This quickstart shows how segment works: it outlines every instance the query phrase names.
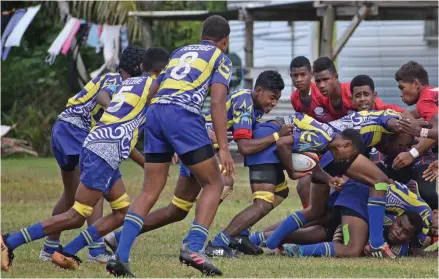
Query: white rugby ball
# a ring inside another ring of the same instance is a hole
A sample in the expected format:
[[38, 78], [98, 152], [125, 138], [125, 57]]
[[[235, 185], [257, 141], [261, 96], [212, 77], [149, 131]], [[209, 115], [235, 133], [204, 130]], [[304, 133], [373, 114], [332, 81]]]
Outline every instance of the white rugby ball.
[[300, 153], [292, 153], [292, 160], [293, 166], [295, 171], [302, 172], [310, 171], [311, 170], [315, 168], [319, 162], [319, 158], [317, 154], [312, 152], [302, 152]]

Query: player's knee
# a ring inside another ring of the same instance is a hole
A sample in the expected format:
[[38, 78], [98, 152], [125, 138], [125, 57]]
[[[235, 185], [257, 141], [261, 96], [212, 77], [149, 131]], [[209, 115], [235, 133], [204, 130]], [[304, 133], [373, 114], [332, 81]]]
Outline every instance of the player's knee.
[[183, 220], [186, 217], [190, 210], [193, 206], [193, 202], [187, 201], [182, 199], [175, 196], [174, 196], [168, 208], [168, 216], [171, 220], [175, 222]]
[[269, 213], [274, 207], [273, 203], [275, 198], [274, 193], [267, 191], [257, 191], [253, 193], [253, 203], [255, 204], [259, 214], [263, 216]]
[[[289, 188], [287, 187], [280, 190], [275, 191], [275, 195], [273, 205], [273, 207], [277, 207], [278, 206], [288, 197], [289, 193]], [[286, 186], [286, 181], [285, 184]]]
[[221, 196], [221, 200], [225, 200], [231, 193], [233, 190], [233, 183], [232, 186], [228, 186], [226, 183], [226, 186], [224, 186]]
[[303, 213], [306, 218], [308, 221], [315, 220], [324, 215], [325, 211], [325, 206], [318, 206], [310, 204], [307, 208], [303, 210]]

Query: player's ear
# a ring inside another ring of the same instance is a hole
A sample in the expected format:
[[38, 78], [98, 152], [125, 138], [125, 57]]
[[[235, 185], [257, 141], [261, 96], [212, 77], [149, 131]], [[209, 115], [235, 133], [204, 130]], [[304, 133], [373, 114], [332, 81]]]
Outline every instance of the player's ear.
[[372, 94], [374, 98], [375, 97], [377, 96], [377, 92], [375, 91], [374, 90]]

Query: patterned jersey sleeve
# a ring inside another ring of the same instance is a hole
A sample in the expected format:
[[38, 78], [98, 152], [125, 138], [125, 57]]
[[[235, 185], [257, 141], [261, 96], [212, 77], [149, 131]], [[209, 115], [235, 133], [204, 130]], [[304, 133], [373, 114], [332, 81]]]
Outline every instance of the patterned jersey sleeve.
[[122, 82], [121, 76], [119, 74], [115, 75], [111, 74], [106, 74], [108, 75], [102, 76], [100, 91], [104, 91], [108, 93], [110, 96], [111, 97], [116, 91], [118, 87]]
[[238, 97], [233, 99], [232, 105], [233, 111], [233, 132], [234, 130], [233, 136], [234, 140], [245, 139], [252, 139], [252, 128], [253, 118], [252, 120], [253, 114], [252, 112], [253, 108], [253, 102], [250, 94], [243, 94]]
[[385, 109], [387, 110], [383, 110], [377, 119], [378, 124], [385, 128], [386, 130], [390, 130], [389, 126], [388, 125], [388, 121], [391, 119], [401, 119], [401, 114], [391, 109]]
[[211, 84], [215, 83], [219, 83], [224, 84], [228, 89], [231, 78], [232, 66], [232, 64], [230, 60], [226, 55], [222, 53], [218, 58], [215, 63], [215, 67], [213, 71], [211, 82]]

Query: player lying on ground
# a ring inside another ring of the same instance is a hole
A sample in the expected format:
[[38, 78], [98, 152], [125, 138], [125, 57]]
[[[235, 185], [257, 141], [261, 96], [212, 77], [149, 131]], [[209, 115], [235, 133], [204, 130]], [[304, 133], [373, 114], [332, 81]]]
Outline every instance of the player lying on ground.
[[226, 171], [226, 175], [234, 175], [235, 167], [228, 148], [226, 114], [226, 97], [231, 75], [231, 64], [229, 58], [223, 53], [228, 49], [230, 29], [228, 21], [220, 16], [211, 16], [203, 23], [201, 43], [182, 47], [174, 51], [166, 68], [158, 77], [147, 100], [152, 102], [147, 113], [148, 121], [145, 130], [145, 177], [142, 189], [130, 207], [124, 222], [119, 244], [115, 254], [107, 264], [107, 270], [116, 276], [132, 275], [128, 262], [130, 251], [136, 238], [143, 227], [144, 221], [166, 184], [170, 163], [175, 152], [201, 185], [203, 190], [197, 205], [195, 217], [190, 230], [180, 250], [180, 262], [185, 263], [208, 275], [221, 275], [222, 273], [207, 257], [202, 249], [207, 238], [208, 232], [217, 210], [224, 185], [212, 145], [205, 127], [205, 121], [201, 113], [203, 104], [209, 90], [211, 91], [211, 106], [213, 123], [219, 146], [219, 160]]
[[[5, 234], [0, 238], [1, 246], [1, 270], [9, 271], [12, 263], [13, 255], [13, 250], [22, 245], [50, 234], [81, 227], [86, 219], [92, 212], [95, 205], [103, 196], [110, 204], [113, 212], [100, 219], [81, 234], [65, 247], [60, 249], [52, 255], [52, 261], [63, 268], [76, 269], [81, 261], [75, 256], [76, 252], [122, 225], [127, 210], [130, 203], [123, 184], [119, 168], [120, 163], [127, 158], [134, 148], [138, 137], [139, 126], [145, 121], [147, 96], [154, 79], [145, 74], [140, 77], [130, 78], [124, 81], [117, 91], [100, 120], [85, 139], [80, 158], [81, 179], [75, 197], [75, 202], [72, 208], [66, 212], [12, 234]], [[145, 62], [162, 65], [153, 69], [143, 69], [147, 71], [153, 71], [157, 75], [165, 65], [169, 56], [165, 50], [150, 48], [145, 53]]]
[[[350, 179], [343, 186], [342, 190], [331, 193], [328, 204], [335, 209], [337, 217], [341, 217], [341, 223], [344, 242], [340, 243], [331, 242], [317, 243], [324, 241], [331, 241], [335, 228], [339, 222], [338, 218], [326, 220], [317, 222], [324, 226], [310, 228], [312, 224], [291, 234], [284, 239], [284, 243], [306, 244], [319, 243], [305, 246], [293, 245], [284, 245], [283, 247], [290, 256], [320, 256], [357, 257], [363, 254], [363, 250], [367, 242], [368, 220], [367, 208], [368, 190], [367, 186]], [[386, 196], [386, 217], [384, 235], [395, 255], [401, 256], [401, 253], [397, 253], [392, 244], [410, 244], [411, 254], [422, 255], [422, 248], [427, 239], [437, 234], [437, 210], [432, 212], [426, 203], [415, 194], [409, 191], [406, 185], [396, 182], [390, 186]], [[251, 236], [251, 240], [260, 245], [271, 233], [276, 226], [274, 225], [262, 232], [256, 232]], [[410, 212], [408, 220], [400, 217]], [[385, 229], [391, 224], [388, 223], [394, 223], [389, 230]], [[412, 225], [407, 225], [409, 220]], [[369, 247], [364, 250], [369, 252]], [[416, 239], [412, 238], [416, 235]]]
[[[65, 212], [73, 206], [75, 199], [75, 194], [80, 181], [80, 175], [78, 165], [83, 142], [92, 128], [100, 118], [104, 110], [108, 105], [114, 92], [119, 85], [127, 78], [140, 75], [141, 73], [140, 65], [142, 61], [144, 50], [129, 45], [124, 51], [121, 56], [119, 67], [121, 73], [108, 73], [89, 81], [81, 91], [73, 97], [68, 100], [66, 107], [59, 116], [52, 129], [51, 142], [52, 151], [61, 170], [61, 174], [64, 186], [63, 192], [53, 209], [52, 216], [55, 216]], [[89, 262], [101, 263], [107, 261], [110, 255], [105, 252], [105, 245], [102, 239], [99, 239], [89, 246]], [[58, 248], [60, 244], [60, 234], [52, 234], [47, 237], [44, 243], [44, 246], [40, 253], [40, 258], [44, 261], [51, 260], [52, 255]], [[101, 200], [95, 208], [93, 214], [87, 218], [87, 224], [91, 225], [97, 220], [102, 217], [102, 209], [103, 204]], [[133, 153], [133, 159], [137, 162], [143, 162], [143, 159], [139, 153]]]
[[[368, 206], [370, 223], [370, 238], [372, 246], [378, 252], [384, 253], [393, 256], [385, 242], [380, 231], [382, 229], [384, 218], [384, 198], [390, 181], [387, 176], [372, 163], [372, 162], [362, 155], [348, 162], [335, 162], [331, 157], [336, 155], [327, 152], [322, 158], [320, 162], [322, 166], [328, 173], [334, 176], [344, 174], [352, 178], [367, 184], [371, 186], [371, 192]], [[358, 112], [349, 115], [339, 120], [330, 122], [329, 125], [323, 124], [336, 131], [342, 131], [347, 128], [354, 128], [359, 130], [367, 147], [372, 147], [380, 142], [384, 133], [392, 133], [396, 128], [396, 121], [400, 118], [399, 114], [391, 110], [384, 111]], [[314, 183], [311, 187], [311, 203], [313, 205], [302, 211], [297, 211], [286, 219], [267, 240], [267, 247], [271, 249], [276, 249], [285, 236], [301, 227], [308, 222], [319, 218], [324, 212], [326, 202], [329, 191], [327, 186]], [[297, 144], [292, 137], [284, 137], [278, 145], [278, 154], [287, 171], [290, 172], [293, 170], [292, 161], [292, 145]]]
[[[276, 104], [281, 94], [284, 84], [280, 74], [274, 71], [265, 71], [260, 74], [257, 79], [255, 85], [254, 90], [237, 90], [227, 97], [226, 107], [227, 109], [227, 131], [233, 135], [233, 139], [237, 142], [239, 149], [243, 152], [255, 152], [275, 142], [275, 138], [271, 135], [261, 139], [252, 139], [252, 131], [253, 127], [261, 118], [265, 113], [269, 113]], [[152, 211], [145, 219], [141, 233], [147, 232], [184, 219], [192, 207], [194, 202], [201, 190], [201, 187], [188, 168], [182, 164], [180, 168], [180, 174], [174, 192], [174, 196], [171, 202], [168, 206]], [[105, 237], [107, 244], [114, 250], [116, 249], [120, 240], [120, 236], [121, 232], [114, 232]], [[211, 112], [210, 111], [205, 114], [207, 130], [213, 129]], [[240, 238], [232, 241], [237, 244], [240, 241], [248, 241], [248, 230], [245, 230]], [[278, 133], [282, 136], [289, 134], [290, 129], [286, 126]], [[230, 177], [223, 175], [224, 181], [227, 181], [226, 185], [231, 185], [234, 180]], [[216, 137], [213, 136], [212, 142], [216, 142]], [[223, 191], [222, 199], [226, 198]], [[250, 249], [247, 253], [254, 253]]]

